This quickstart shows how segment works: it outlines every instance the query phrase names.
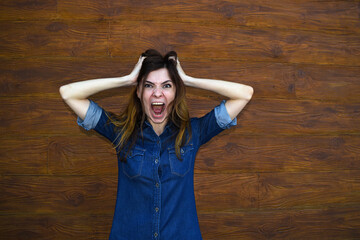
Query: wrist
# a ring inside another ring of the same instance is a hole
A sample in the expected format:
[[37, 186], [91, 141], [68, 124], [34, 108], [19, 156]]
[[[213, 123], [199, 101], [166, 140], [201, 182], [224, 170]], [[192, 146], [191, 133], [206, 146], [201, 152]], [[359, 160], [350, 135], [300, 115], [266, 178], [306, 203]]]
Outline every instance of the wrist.
[[190, 87], [194, 87], [195, 85], [195, 78], [190, 76], [185, 76], [183, 79], [185, 85]]
[[181, 77], [181, 78], [186, 86], [191, 86], [194, 78], [186, 75], [184, 76]]
[[120, 77], [116, 78], [116, 80], [118, 87], [122, 87], [134, 85], [136, 82], [136, 77], [135, 77], [130, 74], [122, 77]]

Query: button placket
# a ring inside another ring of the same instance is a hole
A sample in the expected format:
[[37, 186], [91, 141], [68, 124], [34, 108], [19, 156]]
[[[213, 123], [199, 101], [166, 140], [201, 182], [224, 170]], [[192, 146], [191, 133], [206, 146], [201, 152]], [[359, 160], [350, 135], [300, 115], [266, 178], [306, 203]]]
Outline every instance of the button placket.
[[[159, 180], [157, 179], [154, 184], [154, 191], [155, 195], [154, 202], [154, 209], [155, 225], [154, 234], [154, 238], [157, 239], [159, 238], [160, 218], [160, 207], [159, 207], [161, 203], [161, 190]], [[158, 178], [158, 174], [156, 177]]]
[[153, 239], [159, 239], [160, 237], [160, 231], [159, 233], [160, 227], [160, 214], [161, 194], [161, 189], [159, 175], [158, 170], [159, 172], [160, 164], [160, 154], [161, 144], [160, 139], [157, 139], [155, 147], [154, 164], [153, 163], [154, 169], [154, 180], [153, 184], [154, 188], [154, 194], [153, 211], [154, 223], [153, 235]]

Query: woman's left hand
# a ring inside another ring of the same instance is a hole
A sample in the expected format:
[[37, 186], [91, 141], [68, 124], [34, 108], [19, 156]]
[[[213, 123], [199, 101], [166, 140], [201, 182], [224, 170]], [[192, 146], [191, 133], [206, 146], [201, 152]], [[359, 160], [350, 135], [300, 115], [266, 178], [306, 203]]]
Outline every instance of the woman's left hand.
[[181, 66], [179, 60], [177, 60], [177, 68], [179, 75], [183, 81], [186, 86], [198, 88], [215, 92], [228, 98], [229, 98], [225, 105], [228, 113], [231, 119], [234, 119], [241, 111], [250, 100], [252, 97], [254, 89], [251, 87], [243, 84], [221, 80], [200, 78], [192, 77], [186, 75]]
[[177, 70], [179, 74], [179, 75], [184, 82], [186, 84], [190, 78], [190, 76], [186, 75], [180, 64], [180, 62], [177, 58]]

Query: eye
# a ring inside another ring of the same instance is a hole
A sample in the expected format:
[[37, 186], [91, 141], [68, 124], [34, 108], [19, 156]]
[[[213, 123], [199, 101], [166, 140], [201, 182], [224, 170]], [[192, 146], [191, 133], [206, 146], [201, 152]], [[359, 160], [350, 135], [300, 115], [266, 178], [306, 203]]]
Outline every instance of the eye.
[[145, 83], [144, 86], [144, 88], [151, 88], [153, 86], [150, 84]]
[[173, 86], [170, 84], [166, 84], [162, 87], [165, 88], [171, 88]]

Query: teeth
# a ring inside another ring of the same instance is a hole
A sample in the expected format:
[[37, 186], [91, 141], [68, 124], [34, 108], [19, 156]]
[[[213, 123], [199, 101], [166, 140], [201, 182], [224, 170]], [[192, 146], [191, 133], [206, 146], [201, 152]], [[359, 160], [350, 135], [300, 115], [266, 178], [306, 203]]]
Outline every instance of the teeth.
[[153, 105], [160, 106], [165, 104], [163, 103], [158, 103], [155, 102], [151, 104]]

